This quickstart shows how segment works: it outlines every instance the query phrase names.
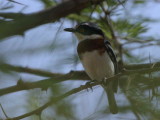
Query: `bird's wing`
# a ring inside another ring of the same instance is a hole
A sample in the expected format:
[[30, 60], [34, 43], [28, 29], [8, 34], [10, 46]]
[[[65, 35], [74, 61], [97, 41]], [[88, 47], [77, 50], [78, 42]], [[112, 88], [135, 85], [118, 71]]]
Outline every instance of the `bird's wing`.
[[116, 75], [118, 72], [118, 68], [119, 70], [118, 65], [118, 63], [114, 52], [113, 51], [113, 50], [109, 41], [105, 40], [104, 44], [105, 43], [106, 50], [114, 65], [115, 73]]
[[[116, 74], [118, 74], [119, 68], [118, 67], [118, 63], [115, 55], [111, 46], [110, 42], [106, 40], [104, 43], [105, 43], [106, 50], [114, 65], [115, 73]], [[114, 92], [117, 92], [118, 88], [119, 80], [117, 79], [113, 81], [112, 84], [112, 88]]]

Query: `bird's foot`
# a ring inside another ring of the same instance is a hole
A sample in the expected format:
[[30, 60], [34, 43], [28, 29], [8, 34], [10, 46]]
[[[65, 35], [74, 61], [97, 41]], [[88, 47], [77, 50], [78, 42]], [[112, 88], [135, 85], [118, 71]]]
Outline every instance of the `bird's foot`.
[[92, 90], [93, 93], [93, 89], [91, 84], [97, 82], [96, 80], [92, 80], [88, 82], [87, 81], [85, 85], [89, 86], [89, 89], [88, 87], [87, 90], [88, 92], [90, 87], [91, 91]]

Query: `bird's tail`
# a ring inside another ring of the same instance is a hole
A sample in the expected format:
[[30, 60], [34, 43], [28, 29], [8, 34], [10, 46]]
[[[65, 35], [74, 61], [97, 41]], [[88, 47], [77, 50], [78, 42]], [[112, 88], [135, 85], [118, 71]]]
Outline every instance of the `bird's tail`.
[[112, 82], [109, 82], [108, 85], [104, 86], [103, 84], [103, 88], [104, 88], [106, 93], [107, 93], [108, 100], [110, 112], [113, 114], [114, 114], [118, 113], [118, 109], [115, 98], [113, 89], [112, 84]]

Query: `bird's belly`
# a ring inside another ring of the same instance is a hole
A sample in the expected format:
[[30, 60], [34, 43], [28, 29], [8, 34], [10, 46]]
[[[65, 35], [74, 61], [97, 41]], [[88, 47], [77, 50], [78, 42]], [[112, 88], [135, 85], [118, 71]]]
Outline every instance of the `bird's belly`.
[[81, 61], [85, 70], [89, 77], [93, 80], [101, 80], [105, 77], [110, 77], [114, 75], [114, 67], [113, 63], [109, 57], [110, 56], [106, 53], [108, 52], [103, 52], [105, 53], [101, 54], [96, 50], [93, 50], [95, 51], [87, 52], [83, 53], [83, 55], [81, 55]]

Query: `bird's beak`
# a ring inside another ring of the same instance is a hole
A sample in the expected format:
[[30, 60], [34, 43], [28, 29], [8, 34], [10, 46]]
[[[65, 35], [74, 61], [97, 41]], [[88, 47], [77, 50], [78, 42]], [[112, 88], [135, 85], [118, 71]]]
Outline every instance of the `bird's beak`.
[[64, 31], [71, 32], [75, 32], [76, 31], [75, 28], [65, 28]]

